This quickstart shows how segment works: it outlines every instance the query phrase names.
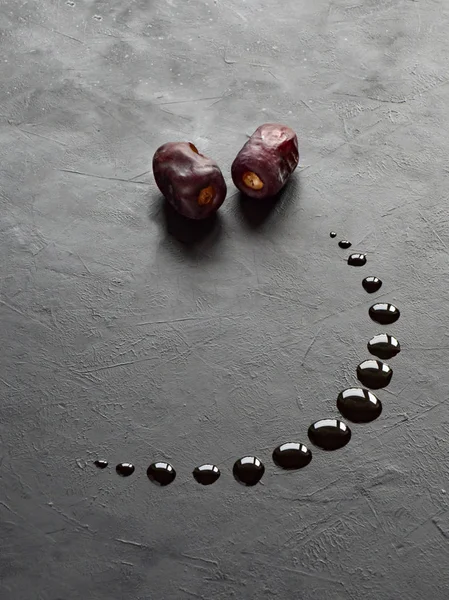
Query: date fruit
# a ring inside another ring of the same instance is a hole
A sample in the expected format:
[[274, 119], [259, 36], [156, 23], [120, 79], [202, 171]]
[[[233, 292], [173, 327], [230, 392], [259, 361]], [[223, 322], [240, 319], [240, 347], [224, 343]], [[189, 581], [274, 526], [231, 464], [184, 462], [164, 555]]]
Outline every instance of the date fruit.
[[191, 142], [169, 142], [158, 148], [153, 157], [153, 171], [155, 180], [158, 187], [167, 200], [177, 212], [191, 219], [202, 219], [208, 217], [220, 207], [225, 199], [227, 191], [227, 187], [220, 168], [215, 161], [199, 153], [197, 149]]
[[264, 124], [257, 128], [253, 134], [240, 151], [234, 161], [231, 168], [232, 178], [236, 187], [244, 194], [251, 197], [260, 199], [269, 198], [277, 194], [283, 187], [292, 173], [298, 165], [299, 157], [297, 136], [291, 128], [280, 124]]

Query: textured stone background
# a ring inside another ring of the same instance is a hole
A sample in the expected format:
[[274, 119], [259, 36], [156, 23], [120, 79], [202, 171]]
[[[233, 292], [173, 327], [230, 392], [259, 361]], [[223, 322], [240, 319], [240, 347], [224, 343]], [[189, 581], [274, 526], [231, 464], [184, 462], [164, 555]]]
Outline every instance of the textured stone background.
[[[205, 599], [446, 600], [449, 581], [448, 422], [448, 219], [447, 202], [449, 83], [447, 60], [448, 4], [442, 0], [335, 0], [98, 1], [0, 0], [0, 344], [0, 588], [2, 600], [162, 600]], [[356, 383], [355, 366], [368, 356], [366, 344], [371, 335], [385, 330], [398, 337], [404, 351], [390, 363], [394, 370], [392, 385], [378, 394], [385, 408], [379, 421], [354, 427], [351, 444], [337, 453], [314, 452], [313, 462], [302, 473], [282, 473], [270, 462], [273, 446], [287, 440], [307, 441], [307, 426], [317, 418], [336, 415], [337, 392]], [[150, 171], [152, 154], [163, 141], [190, 140], [221, 164], [229, 185], [228, 199], [213, 227], [183, 232], [165, 211]], [[260, 122], [285, 121], [300, 134], [301, 166], [277, 206], [259, 213], [237, 196], [228, 173], [235, 154]], [[368, 309], [373, 299], [360, 287], [364, 275], [377, 275], [385, 281], [377, 297], [398, 304], [403, 317], [386, 329], [369, 321]], [[230, 472], [235, 458], [254, 452], [268, 468], [261, 485], [249, 490], [237, 485]], [[157, 457], [171, 461], [179, 474], [173, 485], [161, 490], [150, 484], [144, 472]], [[224, 472], [217, 484], [203, 489], [190, 476], [195, 465], [212, 461]], [[348, 268], [337, 240], [351, 238], [354, 251], [368, 252], [366, 268]], [[135, 462], [137, 471], [129, 480], [117, 477], [112, 466], [123, 460]], [[95, 458], [108, 458], [112, 468], [101, 473], [91, 465]]]

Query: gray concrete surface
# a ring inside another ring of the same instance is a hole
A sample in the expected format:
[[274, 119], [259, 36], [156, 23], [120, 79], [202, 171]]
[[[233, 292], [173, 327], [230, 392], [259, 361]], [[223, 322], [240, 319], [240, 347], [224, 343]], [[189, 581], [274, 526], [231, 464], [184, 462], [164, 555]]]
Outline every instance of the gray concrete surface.
[[[446, 600], [449, 594], [448, 411], [448, 245], [447, 176], [449, 93], [447, 60], [448, 4], [441, 0], [335, 0], [97, 1], [1, 0], [0, 173], [0, 345], [0, 590], [2, 600], [168, 600], [199, 599]], [[335, 415], [338, 392], [356, 383], [355, 366], [368, 356], [365, 343], [381, 330], [398, 337], [403, 351], [391, 361], [394, 373], [391, 385], [378, 393], [385, 407], [380, 419], [368, 425], [353, 425], [350, 445], [335, 453], [316, 452], [304, 472], [282, 473], [271, 461], [272, 448], [289, 439], [307, 443], [307, 428], [314, 419]], [[214, 224], [187, 232], [164, 208], [150, 172], [153, 150], [169, 140], [190, 140], [221, 164], [229, 185], [228, 199]], [[260, 122], [283, 121], [299, 132], [302, 166], [279, 202], [259, 212], [236, 196], [228, 171], [236, 153]], [[398, 305], [402, 319], [385, 329], [367, 317], [372, 298], [360, 286], [365, 275], [378, 275], [385, 283], [375, 297]], [[234, 459], [254, 452], [267, 466], [261, 485], [248, 489], [231, 478]], [[158, 489], [146, 479], [146, 467], [157, 457], [172, 462], [179, 476], [170, 487]], [[215, 462], [224, 473], [216, 484], [204, 489], [190, 473], [201, 462]], [[350, 252], [367, 251], [367, 267], [350, 269], [344, 260]], [[119, 461], [133, 461], [137, 471], [128, 479], [117, 477], [113, 467]], [[108, 458], [112, 467], [102, 472], [91, 464], [97, 458]], [[343, 237], [354, 242], [350, 251], [337, 248]]]

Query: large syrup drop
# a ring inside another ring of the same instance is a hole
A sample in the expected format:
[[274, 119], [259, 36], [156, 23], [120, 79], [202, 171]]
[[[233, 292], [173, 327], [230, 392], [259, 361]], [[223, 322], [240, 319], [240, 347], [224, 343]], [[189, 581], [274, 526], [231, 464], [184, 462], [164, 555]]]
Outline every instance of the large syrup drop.
[[273, 460], [276, 465], [284, 469], [292, 470], [295, 469], [300, 469], [308, 465], [312, 459], [312, 453], [304, 444], [292, 442], [288, 442], [277, 447], [273, 452]]
[[350, 421], [356, 423], [368, 423], [378, 418], [382, 411], [382, 404], [374, 394], [368, 390], [360, 388], [350, 388], [343, 391], [338, 395], [337, 404], [338, 409], [343, 416]]
[[311, 424], [308, 430], [308, 435], [311, 442], [322, 449], [330, 451], [339, 449], [345, 446], [351, 439], [351, 432], [349, 428], [346, 424], [339, 420], [331, 418], [333, 419], [323, 419]]
[[257, 457], [251, 456], [246, 456], [236, 461], [233, 468], [233, 474], [236, 480], [243, 485], [248, 486], [254, 486], [259, 482], [265, 472], [265, 468], [261, 461]]
[[172, 465], [168, 463], [164, 462], [154, 462], [148, 467], [147, 471], [147, 475], [150, 480], [155, 484], [161, 486], [166, 486], [172, 483], [176, 477], [176, 472]]
[[359, 380], [363, 385], [372, 389], [379, 389], [388, 386], [392, 378], [393, 372], [390, 366], [381, 361], [369, 359], [364, 361], [357, 366], [357, 376]]

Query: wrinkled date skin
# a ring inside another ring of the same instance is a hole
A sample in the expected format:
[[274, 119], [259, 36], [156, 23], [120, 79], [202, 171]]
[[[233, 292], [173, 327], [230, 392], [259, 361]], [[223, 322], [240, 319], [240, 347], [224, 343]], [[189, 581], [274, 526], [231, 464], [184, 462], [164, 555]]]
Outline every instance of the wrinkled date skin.
[[235, 186], [244, 194], [250, 197], [260, 199], [269, 198], [277, 194], [283, 187], [298, 165], [299, 157], [297, 136], [291, 128], [280, 124], [264, 124], [259, 127], [239, 152], [232, 165], [231, 172]]
[[211, 159], [200, 154], [194, 145], [188, 142], [171, 142], [163, 145], [155, 152], [153, 159], [153, 172], [156, 183], [162, 193], [175, 210], [184, 216], [191, 219], [203, 219], [216, 212], [225, 200], [227, 189], [222, 173], [216, 162]]

